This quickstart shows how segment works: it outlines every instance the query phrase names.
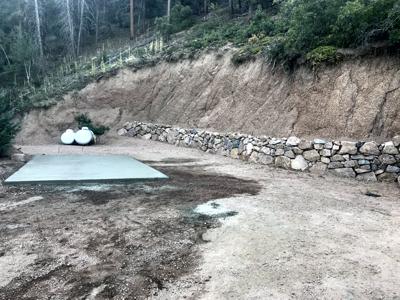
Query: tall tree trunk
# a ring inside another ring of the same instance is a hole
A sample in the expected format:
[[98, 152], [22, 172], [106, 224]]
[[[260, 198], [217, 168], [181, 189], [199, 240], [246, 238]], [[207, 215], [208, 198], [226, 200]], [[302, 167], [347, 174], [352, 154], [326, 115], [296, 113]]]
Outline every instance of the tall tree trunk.
[[135, 36], [134, 19], [134, 0], [130, 0], [130, 39], [133, 40]]
[[83, 28], [84, 16], [85, 4], [85, 0], [80, 0], [80, 19], [78, 35], [77, 48], [77, 54], [78, 56], [80, 52], [81, 40], [82, 32]]
[[69, 35], [71, 47], [71, 50], [74, 56], [76, 55], [75, 48], [75, 43], [74, 30], [74, 26], [71, 13], [70, 0], [66, 0], [66, 4], [65, 2], [66, 7], [67, 19]]
[[204, 0], [204, 15], [207, 15], [208, 11], [208, 0]]
[[99, 5], [98, 1], [95, 1], [95, 42], [97, 47], [98, 42], [99, 30]]
[[167, 5], [167, 16], [169, 20], [171, 13], [171, 0], [168, 0]]
[[41, 33], [41, 27], [39, 11], [38, 0], [36, 0], [34, 1], [35, 7], [35, 15], [36, 21], [37, 41], [39, 49], [40, 57], [42, 60], [43, 58], [43, 49]]
[[233, 0], [229, 0], [229, 8], [230, 16], [233, 16], [234, 12]]

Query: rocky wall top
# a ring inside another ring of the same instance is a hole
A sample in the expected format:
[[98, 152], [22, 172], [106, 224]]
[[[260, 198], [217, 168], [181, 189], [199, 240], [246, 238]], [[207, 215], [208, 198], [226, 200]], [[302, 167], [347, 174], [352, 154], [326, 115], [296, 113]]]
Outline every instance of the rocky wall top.
[[236, 133], [221, 133], [195, 129], [184, 129], [165, 125], [137, 122], [128, 122], [118, 131], [119, 135], [129, 136], [170, 143], [179, 146], [196, 148], [209, 153], [214, 153], [248, 161], [290, 169], [302, 171], [310, 170], [312, 172], [323, 173], [329, 171], [339, 176], [350, 177], [366, 181], [400, 181], [400, 136], [396, 136], [390, 141], [380, 144], [373, 141], [364, 142], [344, 141], [318, 139], [306, 140], [293, 136], [286, 138], [277, 138], [265, 136], [255, 136]]

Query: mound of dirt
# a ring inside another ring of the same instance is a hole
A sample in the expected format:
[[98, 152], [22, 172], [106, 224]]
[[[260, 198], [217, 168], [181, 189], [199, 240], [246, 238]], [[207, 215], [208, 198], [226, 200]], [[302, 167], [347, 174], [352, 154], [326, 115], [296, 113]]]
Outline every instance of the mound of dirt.
[[334, 67], [327, 67], [315, 72], [303, 67], [290, 74], [263, 61], [257, 60], [238, 67], [232, 65], [229, 52], [221, 57], [213, 53], [205, 54], [195, 61], [184, 60], [178, 63], [162, 63], [155, 66], [135, 71], [127, 69], [119, 71], [117, 75], [89, 85], [81, 91], [67, 95], [63, 101], [48, 110], [36, 110], [26, 116], [16, 143], [25, 144], [37, 144], [56, 141], [62, 131], [73, 125], [74, 116], [80, 113], [88, 113], [92, 120], [111, 127], [113, 132], [125, 122], [133, 120], [203, 128], [221, 131], [239, 131], [252, 134], [263, 134], [275, 136], [287, 136], [293, 134], [304, 137], [349, 138], [389, 138], [400, 132], [400, 61], [394, 57], [366, 58], [346, 62]]

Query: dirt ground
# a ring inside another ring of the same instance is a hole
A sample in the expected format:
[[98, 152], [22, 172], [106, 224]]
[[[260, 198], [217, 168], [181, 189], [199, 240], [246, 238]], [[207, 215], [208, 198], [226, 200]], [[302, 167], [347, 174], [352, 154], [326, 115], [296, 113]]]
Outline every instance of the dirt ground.
[[[120, 185], [42, 186], [0, 187], [0, 299], [273, 299], [400, 299], [400, 190], [398, 186], [380, 183], [367, 184], [345, 179], [293, 172], [260, 166], [160, 143], [128, 138], [118, 138], [110, 144], [90, 147], [42, 146], [23, 146], [22, 150], [29, 154], [54, 153], [103, 153], [128, 154], [153, 166], [170, 176], [170, 180]], [[0, 161], [0, 176], [2, 180], [19, 166], [7, 161]], [[211, 215], [214, 210], [221, 213]]]

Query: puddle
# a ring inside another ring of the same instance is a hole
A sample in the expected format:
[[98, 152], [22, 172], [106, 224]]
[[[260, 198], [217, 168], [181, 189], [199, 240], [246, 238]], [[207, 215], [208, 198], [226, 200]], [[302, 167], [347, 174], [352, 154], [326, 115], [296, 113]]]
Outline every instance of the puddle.
[[208, 216], [215, 217], [221, 217], [232, 216], [237, 214], [238, 213], [229, 209], [223, 205], [215, 202], [216, 201], [210, 201], [203, 204], [197, 206], [193, 211], [195, 213]]

